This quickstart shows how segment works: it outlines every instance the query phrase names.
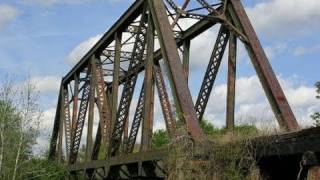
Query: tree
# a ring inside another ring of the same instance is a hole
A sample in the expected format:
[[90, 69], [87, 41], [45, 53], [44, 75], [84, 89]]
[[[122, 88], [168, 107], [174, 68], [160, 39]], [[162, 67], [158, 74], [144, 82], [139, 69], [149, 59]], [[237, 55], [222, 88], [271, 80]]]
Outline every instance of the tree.
[[[316, 122], [314, 123], [316, 127], [319, 127], [320, 125], [320, 112], [315, 112], [315, 113], [311, 115], [311, 118]], [[315, 85], [317, 89], [316, 90], [317, 95], [316, 96], [317, 99], [320, 99], [320, 81], [315, 84]]]
[[204, 134], [209, 135], [211, 135], [219, 132], [219, 129], [214, 127], [213, 124], [206, 120], [202, 120], [201, 122], [200, 120], [200, 126], [204, 133]]
[[28, 77], [23, 83], [14, 81], [7, 76], [0, 84], [0, 179], [40, 179], [66, 179], [66, 170], [55, 162], [47, 160], [47, 155], [33, 155], [33, 147], [36, 143], [36, 140], [39, 135], [39, 128], [41, 116], [42, 114], [38, 104], [39, 96], [39, 92], [36, 90], [34, 85]]
[[32, 158], [32, 146], [36, 143], [36, 139], [39, 135], [38, 132], [41, 113], [38, 103], [38, 94], [35, 89], [35, 87], [31, 82], [30, 77], [23, 83], [14, 84], [12, 80], [7, 78], [1, 83], [0, 96], [0, 137], [1, 141], [0, 152], [0, 179], [21, 179], [24, 170]]
[[14, 102], [13, 98], [15, 93], [13, 89], [12, 81], [7, 78], [3, 82], [1, 86], [0, 93], [0, 137], [1, 141], [0, 154], [0, 175], [1, 179], [8, 179], [10, 173], [7, 173], [12, 170], [13, 160], [15, 156], [13, 152], [16, 152], [14, 147], [15, 145], [15, 137], [17, 137], [17, 133], [18, 121], [19, 115], [18, 115], [14, 106]]
[[166, 130], [160, 129], [153, 133], [152, 140], [152, 147], [156, 149], [158, 149], [168, 144], [169, 142], [169, 138], [168, 134]]
[[37, 92], [34, 84], [32, 83], [29, 77], [21, 86], [18, 92], [20, 96], [18, 100], [17, 99], [18, 104], [16, 105], [18, 112], [19, 117], [18, 120], [18, 133], [17, 146], [17, 150], [13, 172], [12, 180], [16, 179], [17, 175], [17, 171], [21, 164], [26, 162], [20, 162], [22, 154], [27, 154], [27, 155], [31, 152], [30, 150], [32, 146], [36, 143], [36, 139], [38, 136], [40, 119], [41, 117], [41, 111], [39, 107], [38, 101], [39, 97], [39, 92]]

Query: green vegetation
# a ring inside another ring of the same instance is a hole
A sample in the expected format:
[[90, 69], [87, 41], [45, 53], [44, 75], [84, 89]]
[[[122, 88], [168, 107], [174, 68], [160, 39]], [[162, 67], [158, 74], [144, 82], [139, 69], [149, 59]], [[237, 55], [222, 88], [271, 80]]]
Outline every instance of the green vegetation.
[[38, 94], [31, 82], [27, 79], [24, 84], [14, 85], [11, 80], [6, 80], [1, 84], [0, 93], [0, 179], [10, 179], [14, 180], [19, 179], [62, 179], [65, 175], [65, 171], [54, 162], [47, 161], [47, 155], [37, 156], [33, 155], [34, 146], [39, 135], [39, 127], [42, 114], [38, 104]]
[[[315, 112], [315, 113], [311, 115], [311, 118], [316, 122], [314, 123], [316, 127], [319, 127], [320, 125], [320, 112]], [[319, 99], [320, 99], [320, 82], [317, 82], [315, 85], [317, 89], [316, 91], [317, 93], [316, 98]]]
[[49, 179], [54, 180], [65, 179], [65, 178], [67, 174], [64, 168], [61, 167], [61, 166], [54, 162], [47, 160], [46, 161], [46, 157], [37, 158], [35, 157], [31, 157], [31, 158], [26, 167], [25, 167], [20, 175], [19, 179], [25, 179], [40, 180]]
[[[238, 180], [247, 179], [253, 176], [256, 180], [258, 175], [254, 175], [256, 164], [253, 152], [251, 149], [250, 141], [248, 139], [258, 136], [260, 132], [255, 126], [245, 125], [236, 126], [233, 130], [227, 130], [224, 128], [215, 128], [210, 122], [203, 120], [200, 125], [209, 140], [209, 144], [199, 145], [195, 144], [188, 135], [178, 134], [183, 138], [180, 138], [174, 142], [169, 143], [159, 143], [158, 148], [168, 145], [170, 153], [167, 163], [167, 167], [169, 172], [168, 179], [206, 179], [229, 180]], [[167, 136], [165, 136], [166, 132], [163, 130], [157, 132], [157, 136], [154, 138], [156, 142], [167, 142]], [[201, 158], [201, 154], [197, 155], [198, 154], [197, 149], [206, 149], [209, 154], [209, 157], [206, 156]], [[198, 155], [199, 159], [195, 159]]]
[[166, 145], [168, 145], [169, 141], [169, 137], [167, 131], [162, 129], [160, 129], [153, 133], [152, 142], [152, 148], [157, 149], [158, 149]]
[[[256, 127], [248, 125], [237, 126], [232, 130], [214, 127], [210, 122], [203, 120], [200, 125], [209, 140], [209, 144], [195, 144], [184, 128], [177, 129], [178, 137], [170, 142], [168, 134], [165, 130], [158, 130], [153, 134], [152, 143], [152, 147], [155, 149], [166, 147], [170, 150], [170, 156], [168, 159], [167, 166], [169, 174], [167, 179], [235, 179], [245, 179], [255, 166], [254, 156], [248, 148], [247, 139], [258, 136], [260, 133]], [[38, 104], [38, 94], [35, 90], [33, 85], [28, 81], [18, 89], [13, 88], [12, 82], [6, 81], [1, 85], [0, 94], [0, 179], [10, 179], [14, 180], [19, 179], [34, 179], [38, 180], [47, 179], [64, 179], [68, 176], [65, 168], [55, 162], [47, 161], [47, 154], [35, 156], [33, 153], [36, 140], [39, 136], [39, 127], [42, 114]], [[78, 157], [80, 161], [84, 161], [85, 153], [85, 147], [81, 146]], [[197, 149], [208, 149], [209, 157], [202, 158]], [[104, 159], [105, 154], [99, 153], [99, 159]], [[320, 82], [318, 85], [320, 95]], [[194, 158], [199, 156], [199, 160]]]
[[[259, 132], [257, 128], [255, 126], [249, 125], [240, 125], [233, 128], [232, 132], [224, 128], [220, 128], [214, 127], [214, 125], [208, 121], [207, 120], [203, 120], [200, 122], [200, 126], [210, 141], [214, 141], [218, 143], [228, 142], [232, 140], [238, 140], [236, 141], [243, 140], [253, 137], [258, 136]], [[160, 129], [153, 133], [152, 142], [152, 147], [156, 149], [158, 149], [168, 145], [170, 141], [169, 138], [168, 134], [166, 130]], [[234, 139], [229, 139], [232, 138]]]

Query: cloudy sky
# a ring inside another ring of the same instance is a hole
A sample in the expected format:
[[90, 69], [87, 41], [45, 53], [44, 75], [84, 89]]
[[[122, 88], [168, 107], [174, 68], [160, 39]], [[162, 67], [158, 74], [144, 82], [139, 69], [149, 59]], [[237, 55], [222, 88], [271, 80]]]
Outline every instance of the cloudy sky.
[[[45, 146], [47, 135], [51, 132], [57, 99], [60, 80], [82, 56], [120, 16], [129, 6], [133, 2], [130, 0], [0, 0], [0, 76], [2, 77], [7, 74], [15, 74], [19, 82], [29, 73], [41, 92], [41, 100], [44, 116], [41, 129], [44, 136], [38, 141]], [[305, 126], [312, 125], [310, 114], [315, 111], [320, 109], [320, 103], [315, 100], [315, 92], [314, 85], [316, 81], [320, 79], [319, 72], [320, 60], [320, 36], [316, 34], [320, 29], [320, 0], [242, 0], [249, 16], [265, 49], [299, 123]], [[238, 63], [237, 94], [236, 101], [236, 119], [240, 122], [253, 121], [257, 119], [264, 123], [275, 122], [269, 106], [263, 92], [259, 81], [243, 47], [239, 44]], [[200, 80], [203, 76], [215, 39], [217, 28], [212, 28], [192, 42], [191, 53], [191, 70], [190, 85], [192, 94], [195, 98], [200, 88]], [[219, 127], [224, 126], [226, 85], [226, 62], [224, 62], [218, 76], [217, 82], [213, 91], [205, 117]], [[155, 126], [159, 128], [164, 127], [164, 123], [158, 119], [160, 112], [156, 112]]]

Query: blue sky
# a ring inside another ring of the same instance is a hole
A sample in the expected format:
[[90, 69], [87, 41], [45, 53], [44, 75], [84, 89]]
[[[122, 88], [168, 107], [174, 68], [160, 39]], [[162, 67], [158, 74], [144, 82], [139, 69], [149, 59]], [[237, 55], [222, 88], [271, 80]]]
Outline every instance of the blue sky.
[[[15, 74], [18, 80], [22, 80], [29, 73], [41, 92], [41, 100], [44, 112], [44, 121], [42, 129], [45, 133], [51, 131], [60, 80], [74, 64], [98, 39], [120, 16], [131, 4], [132, 0], [0, 0], [0, 76], [7, 74]], [[301, 6], [301, 0], [242, 0], [247, 10], [249, 16], [266, 51], [297, 118], [301, 124], [311, 125], [309, 115], [316, 110], [320, 110], [320, 104], [314, 98], [315, 94], [314, 83], [320, 79], [319, 72], [320, 60], [320, 38], [317, 34], [320, 30], [320, 0], [307, 0]], [[269, 112], [263, 118], [272, 119], [273, 117], [259, 82], [243, 48], [239, 45], [238, 76], [237, 87], [239, 91], [237, 95], [237, 108], [238, 120], [264, 113], [267, 108]], [[215, 37], [216, 28], [213, 28], [194, 41], [194, 46], [191, 51], [192, 71], [190, 79], [190, 87], [193, 96], [196, 96], [203, 75]], [[224, 124], [225, 99], [223, 97], [226, 93], [225, 83], [226, 75], [226, 62], [223, 63], [206, 116], [219, 126]], [[163, 127], [163, 123], [157, 122], [156, 127]]]

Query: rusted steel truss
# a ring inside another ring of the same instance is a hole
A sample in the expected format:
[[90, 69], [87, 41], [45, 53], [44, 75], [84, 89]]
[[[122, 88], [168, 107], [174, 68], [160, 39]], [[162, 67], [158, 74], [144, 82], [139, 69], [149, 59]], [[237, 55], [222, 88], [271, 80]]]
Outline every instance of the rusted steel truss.
[[[145, 152], [152, 152], [151, 137], [152, 139], [154, 109], [162, 108], [159, 112], [163, 114], [163, 119], [170, 139], [174, 139], [178, 136], [176, 127], [186, 130], [197, 145], [207, 141], [198, 122], [204, 117], [206, 109], [225, 50], [229, 48], [228, 63], [228, 89], [226, 126], [230, 129], [234, 126], [237, 40], [241, 41], [245, 46], [271, 105], [280, 126], [285, 131], [294, 131], [300, 129], [283, 92], [241, 3], [240, 0], [216, 0], [212, 1], [200, 0], [185, 0], [184, 2], [171, 0], [136, 0], [133, 4], [98, 42], [75, 66], [62, 80], [50, 148], [50, 159], [57, 159], [61, 162], [67, 162], [72, 167], [83, 167], [86, 177], [116, 178], [122, 174], [126, 174], [130, 177], [141, 175], [141, 166], [126, 165], [126, 170], [116, 166], [106, 166], [112, 159], [132, 157], [139, 139], [141, 144], [140, 151]], [[197, 99], [193, 102], [188, 84], [190, 57], [193, 39], [216, 25], [220, 27]], [[91, 161], [105, 159], [103, 169], [89, 167]], [[147, 164], [155, 170], [158, 163], [142, 159], [137, 164]], [[78, 157], [79, 150], [83, 146], [85, 150], [85, 157]], [[155, 107], [155, 99], [159, 100], [160, 107]], [[130, 172], [138, 172], [134, 175], [130, 176]], [[130, 109], [136, 112], [130, 115]], [[86, 133], [86, 138], [81, 136]]]

